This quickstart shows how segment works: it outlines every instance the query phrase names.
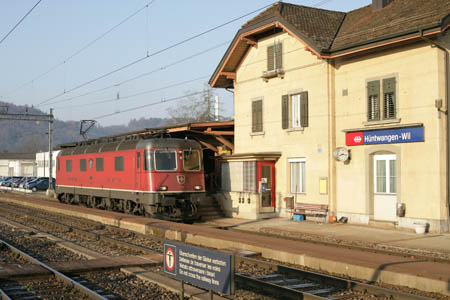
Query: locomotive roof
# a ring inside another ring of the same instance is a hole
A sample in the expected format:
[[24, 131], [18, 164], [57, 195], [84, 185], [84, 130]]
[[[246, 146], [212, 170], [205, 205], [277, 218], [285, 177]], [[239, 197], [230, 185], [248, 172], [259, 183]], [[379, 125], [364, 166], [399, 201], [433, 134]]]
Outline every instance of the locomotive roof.
[[151, 138], [149, 139], [132, 139], [128, 140], [126, 139], [117, 141], [93, 144], [83, 145], [78, 145], [74, 147], [64, 148], [59, 154], [59, 156], [65, 156], [78, 154], [97, 153], [110, 152], [114, 151], [127, 150], [139, 149], [154, 148], [183, 148], [202, 149], [199, 143], [193, 140], [188, 139], [166, 138]]

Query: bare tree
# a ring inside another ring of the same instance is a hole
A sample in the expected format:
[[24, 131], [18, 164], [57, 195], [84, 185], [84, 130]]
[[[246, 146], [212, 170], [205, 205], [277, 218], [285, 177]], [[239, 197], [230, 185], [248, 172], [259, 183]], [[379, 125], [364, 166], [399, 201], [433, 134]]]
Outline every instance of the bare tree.
[[[212, 89], [209, 85], [205, 84], [204, 88], [203, 93], [198, 96], [189, 96], [174, 108], [168, 108], [167, 110], [170, 117], [167, 121], [167, 125], [183, 124], [186, 123], [197, 122], [214, 121], [214, 93]], [[193, 91], [186, 91], [185, 94], [188, 95], [193, 94]]]

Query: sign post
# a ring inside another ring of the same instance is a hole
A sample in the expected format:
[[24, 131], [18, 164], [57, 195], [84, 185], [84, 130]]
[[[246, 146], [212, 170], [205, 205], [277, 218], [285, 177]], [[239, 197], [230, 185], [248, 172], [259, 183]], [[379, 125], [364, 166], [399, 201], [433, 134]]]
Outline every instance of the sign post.
[[209, 290], [210, 297], [212, 300], [214, 291], [229, 295], [234, 294], [234, 259], [233, 255], [198, 247], [192, 246], [182, 243], [170, 241], [164, 242], [164, 272], [177, 278], [182, 281], [182, 297], [184, 297], [184, 281]]

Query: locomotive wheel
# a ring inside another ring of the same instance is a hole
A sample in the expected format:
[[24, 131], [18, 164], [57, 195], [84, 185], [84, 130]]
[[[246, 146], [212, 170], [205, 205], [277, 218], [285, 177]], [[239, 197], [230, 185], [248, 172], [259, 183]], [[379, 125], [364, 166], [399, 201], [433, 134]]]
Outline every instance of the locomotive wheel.
[[134, 213], [135, 207], [135, 203], [133, 201], [129, 200], [125, 200], [125, 202], [124, 209], [125, 213], [132, 214]]

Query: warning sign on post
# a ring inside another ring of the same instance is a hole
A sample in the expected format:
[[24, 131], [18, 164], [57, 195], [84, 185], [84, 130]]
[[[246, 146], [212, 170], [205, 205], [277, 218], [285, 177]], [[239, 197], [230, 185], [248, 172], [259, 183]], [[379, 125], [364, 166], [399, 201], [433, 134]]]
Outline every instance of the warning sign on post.
[[164, 244], [164, 268], [165, 272], [175, 276], [181, 280], [194, 284], [198, 286], [216, 291], [225, 294], [230, 294], [234, 293], [233, 278], [234, 269], [232, 255], [207, 249], [170, 241]]

